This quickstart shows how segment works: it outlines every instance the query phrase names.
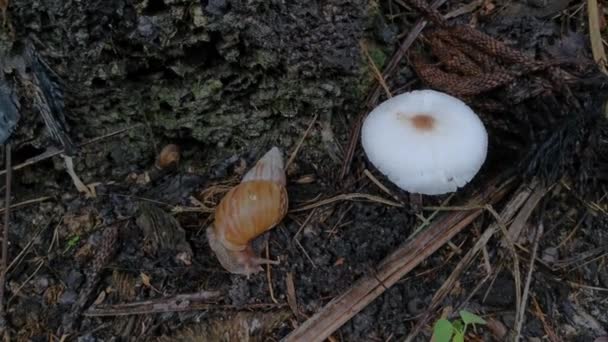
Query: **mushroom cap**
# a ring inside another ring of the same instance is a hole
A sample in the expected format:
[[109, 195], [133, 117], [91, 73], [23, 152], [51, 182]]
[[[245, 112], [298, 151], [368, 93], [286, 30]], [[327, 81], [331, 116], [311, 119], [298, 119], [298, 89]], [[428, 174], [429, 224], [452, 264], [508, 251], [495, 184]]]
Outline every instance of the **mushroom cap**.
[[455, 191], [469, 182], [478, 172], [486, 159], [488, 142], [487, 132], [480, 118], [463, 101], [444, 93], [432, 90], [417, 90], [389, 98], [369, 113], [362, 126], [361, 137], [362, 146], [370, 162], [392, 182], [407, 192], [431, 195], [438, 195]]

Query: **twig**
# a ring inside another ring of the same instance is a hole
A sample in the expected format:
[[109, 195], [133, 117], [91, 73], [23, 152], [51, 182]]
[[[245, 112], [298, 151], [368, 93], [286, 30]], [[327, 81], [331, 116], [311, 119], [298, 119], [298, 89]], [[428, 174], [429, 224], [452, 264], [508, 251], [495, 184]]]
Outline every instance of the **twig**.
[[[508, 236], [511, 241], [517, 241], [525, 224], [529, 218], [532, 212], [536, 207], [541, 199], [542, 199], [549, 189], [539, 185], [537, 182], [533, 182], [530, 187], [533, 191], [528, 202], [525, 206], [516, 217], [510, 227], [509, 226]], [[503, 240], [503, 247], [505, 242]]]
[[[271, 263], [267, 264], [266, 272], [269, 290], [270, 296], [272, 300], [274, 303], [278, 303], [277, 299], [275, 298], [272, 284], [271, 267]], [[265, 244], [265, 248], [266, 258], [270, 261], [269, 244], [267, 240]]]
[[587, 5], [589, 25], [589, 32], [591, 43], [593, 58], [597, 62], [600, 69], [603, 73], [608, 74], [608, 71], [606, 67], [607, 59], [605, 52], [603, 47], [599, 21], [600, 15], [604, 15], [599, 13], [598, 4], [597, 0], [587, 0]]
[[[50, 225], [50, 224], [44, 227], [40, 227], [30, 239], [23, 249], [19, 253], [16, 257], [14, 257], [10, 264], [9, 264], [7, 268], [7, 272], [17, 267], [18, 267], [28, 251], [42, 232], [47, 229]], [[60, 219], [56, 226], [62, 225], [61, 224], [62, 219]], [[53, 218], [52, 222], [56, 218]]]
[[531, 256], [529, 268], [525, 285], [522, 298], [522, 302], [519, 306], [519, 310], [516, 314], [515, 333], [515, 341], [519, 341], [519, 338], [521, 334], [521, 330], [523, 325], [529, 292], [529, 289], [534, 268], [534, 264], [540, 239], [543, 233], [543, 225], [544, 224], [540, 223], [537, 229]]
[[84, 316], [91, 317], [118, 316], [139, 315], [172, 312], [180, 312], [202, 310], [256, 310], [278, 308], [286, 307], [287, 304], [264, 303], [260, 304], [253, 304], [241, 306], [229, 305], [222, 305], [191, 300], [184, 300], [168, 301], [164, 298], [160, 298], [138, 302], [107, 305], [103, 305], [92, 307], [83, 313]]
[[293, 313], [297, 320], [300, 316], [300, 315], [297, 304], [297, 300], [294, 281], [293, 278], [293, 273], [289, 272], [288, 272], [286, 277], [287, 299], [288, 304]]
[[543, 327], [548, 338], [551, 342], [558, 342], [559, 340], [553, 328], [548, 323], [545, 318], [545, 316], [536, 298], [533, 295], [532, 299], [532, 303], [534, 307], [533, 313], [539, 318], [543, 325]]
[[26, 279], [14, 292], [7, 302], [7, 306], [9, 306], [13, 300], [20, 292], [23, 287], [28, 284], [30, 280], [34, 277], [45, 264], [45, 260], [40, 260], [37, 267]]
[[[362, 310], [370, 303], [455, 236], [465, 228], [482, 213], [481, 209], [471, 212], [457, 212], [446, 214], [414, 239], [407, 242], [398, 248], [384, 259], [376, 268], [375, 272], [358, 280], [354, 285], [341, 295], [335, 298], [322, 309], [287, 336], [284, 340], [286, 342], [301, 341], [311, 342], [322, 341]], [[496, 188], [496, 182], [492, 182], [481, 187], [487, 191], [471, 199], [472, 203], [495, 203], [501, 199], [511, 187], [513, 181], [506, 181], [501, 188]]]
[[385, 93], [388, 98], [392, 97], [392, 95], [386, 82], [382, 74], [376, 65], [374, 61], [369, 53], [367, 46], [364, 42], [361, 42], [361, 48], [363, 52], [368, 60], [368, 62], [371, 67], [373, 72], [376, 79], [383, 89]]
[[390, 206], [399, 207], [403, 207], [403, 205], [399, 203], [385, 199], [381, 197], [362, 193], [349, 193], [339, 195], [307, 205], [290, 210], [291, 213], [296, 212], [304, 211], [330, 204], [334, 202], [345, 200], [350, 200], [352, 201], [360, 199], [365, 199], [369, 201], [385, 204]]
[[0, 326], [4, 327], [6, 323], [5, 310], [4, 304], [6, 275], [7, 275], [9, 227], [10, 219], [10, 210], [12, 174], [11, 163], [11, 144], [7, 142], [5, 146], [6, 168], [8, 171], [6, 174], [5, 208], [4, 214], [4, 222], [2, 244], [1, 270], [0, 277]]
[[519, 311], [522, 297], [521, 291], [521, 276], [519, 264], [519, 259], [514, 243], [509, 236], [507, 229], [505, 224], [500, 217], [490, 205], [488, 205], [487, 210], [497, 219], [498, 226], [503, 234], [504, 240], [505, 241], [509, 251], [510, 251], [513, 262], [513, 274], [515, 283], [516, 301], [516, 311]]
[[[46, 196], [42, 196], [44, 197], [37, 198], [16, 203], [10, 206], [10, 209], [14, 209], [20, 207], [38, 203], [46, 201], [53, 198], [54, 197]], [[6, 212], [6, 208], [0, 208], [0, 213]]]
[[207, 308], [210, 304], [205, 302], [214, 299], [218, 299], [222, 293], [216, 291], [203, 291], [195, 293], [181, 294], [163, 298], [153, 299], [129, 303], [125, 303], [108, 305], [98, 305], [87, 310], [83, 316], [121, 316], [137, 314], [145, 314], [186, 311], [195, 310], [203, 308]]
[[390, 196], [398, 202], [401, 202], [399, 198], [395, 195], [383, 184], [367, 169], [366, 168], [363, 172], [365, 176], [366, 176], [377, 186], [384, 192]]
[[[60, 155], [65, 153], [65, 149], [54, 149], [33, 157], [20, 164], [14, 166], [11, 170], [15, 171], [37, 163], [55, 156]], [[132, 126], [121, 129], [107, 134], [102, 136], [97, 137], [85, 142], [78, 145], [78, 147], [83, 147], [100, 141], [109, 138], [126, 132], [132, 129], [142, 126], [141, 124], [137, 124]], [[7, 173], [7, 169], [0, 171], [0, 175], [3, 175]]]
[[297, 155], [304, 141], [309, 134], [319, 114], [315, 114], [309, 125], [301, 138], [286, 164], [285, 165], [285, 166], [286, 171]]

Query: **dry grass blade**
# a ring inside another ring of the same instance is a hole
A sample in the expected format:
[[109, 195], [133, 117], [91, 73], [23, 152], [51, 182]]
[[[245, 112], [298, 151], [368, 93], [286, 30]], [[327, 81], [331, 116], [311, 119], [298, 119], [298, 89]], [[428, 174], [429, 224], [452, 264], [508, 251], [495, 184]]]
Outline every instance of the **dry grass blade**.
[[[334, 299], [321, 310], [285, 338], [285, 342], [302, 341], [311, 342], [324, 340], [400, 279], [450, 240], [465, 228], [482, 213], [481, 209], [470, 212], [455, 212], [444, 215], [418, 236], [402, 245], [389, 255], [377, 266], [374, 274], [363, 277], [344, 293]], [[511, 187], [513, 182], [509, 181], [497, 189], [494, 182], [481, 187], [487, 191], [470, 201], [476, 204], [488, 202], [495, 203], [502, 198]]]
[[293, 278], [293, 273], [289, 272], [288, 271], [286, 279], [287, 297], [288, 304], [294, 315], [297, 319], [300, 316], [299, 311], [297, 305], [297, 300], [294, 281]]
[[291, 164], [295, 159], [295, 158], [307, 136], [309, 135], [312, 128], [317, 119], [318, 115], [319, 114], [315, 114], [309, 125], [301, 138], [286, 164], [285, 165], [285, 169], [287, 170]]
[[522, 302], [521, 278], [519, 258], [513, 241], [509, 236], [506, 226], [496, 211], [488, 204], [487, 210], [493, 215], [497, 222], [498, 226], [503, 234], [504, 242], [506, 242], [507, 248], [510, 252], [513, 263], [513, 274], [515, 283], [516, 301], [516, 309], [517, 313], [520, 309], [520, 306]]
[[558, 342], [559, 340], [554, 330], [548, 322], [546, 321], [545, 316], [536, 298], [537, 297], [532, 297], [532, 303], [534, 308], [532, 311], [537, 317], [542, 322], [543, 328], [550, 342]]
[[[532, 212], [536, 207], [541, 199], [542, 199], [549, 189], [539, 185], [537, 182], [533, 182], [530, 187], [533, 191], [528, 202], [525, 206], [516, 217], [513, 222], [509, 228], [508, 234], [508, 238], [512, 241], [517, 241], [522, 231], [525, 224], [529, 218]], [[503, 246], [504, 248], [504, 241]]]
[[518, 341], [520, 336], [524, 321], [527, 303], [527, 299], [529, 294], [529, 290], [532, 276], [534, 268], [534, 263], [536, 258], [539, 241], [544, 231], [542, 222], [538, 227], [534, 241], [526, 282], [524, 286], [524, 290], [522, 300], [522, 302], [519, 307], [519, 310], [516, 314], [515, 332], [516, 336], [515, 340]]
[[342, 194], [307, 205], [296, 208], [290, 210], [291, 213], [304, 211], [312, 209], [339, 201], [350, 200], [350, 201], [361, 200], [361, 199], [396, 207], [403, 207], [403, 204], [382, 198], [382, 197], [361, 193], [349, 193], [347, 194]]
[[[271, 299], [274, 303], [278, 303], [277, 299], [275, 297], [272, 282], [271, 264], [267, 264], [266, 267], [266, 272], [269, 290], [269, 292]], [[270, 260], [269, 244], [267, 240], [265, 244], [265, 249], [266, 259]]]
[[[10, 210], [17, 208], [25, 206], [43, 202], [52, 199], [52, 197], [48, 196], [44, 196], [37, 198], [33, 199], [24, 201], [10, 205]], [[6, 212], [6, 208], [0, 208], [0, 213]]]
[[367, 46], [364, 42], [361, 42], [361, 48], [367, 59], [376, 79], [382, 87], [385, 92], [385, 93], [388, 98], [392, 97], [392, 95], [388, 86], [382, 74], [376, 65], [374, 61], [369, 53]]
[[599, 12], [598, 0], [587, 0], [587, 5], [589, 25], [589, 32], [591, 43], [592, 51], [594, 59], [598, 64], [603, 73], [608, 74], [606, 63], [608, 62], [603, 45], [600, 27], [600, 15], [604, 15]]

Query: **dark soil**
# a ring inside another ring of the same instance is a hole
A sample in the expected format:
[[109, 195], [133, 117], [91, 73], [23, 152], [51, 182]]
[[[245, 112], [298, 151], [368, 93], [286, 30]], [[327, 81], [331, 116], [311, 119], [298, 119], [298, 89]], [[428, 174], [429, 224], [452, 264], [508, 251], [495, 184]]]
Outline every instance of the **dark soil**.
[[[192, 1], [188, 0], [36, 1], [13, 0], [7, 13], [17, 38], [34, 37], [42, 55], [67, 85], [66, 114], [72, 138], [79, 143], [132, 126], [125, 132], [82, 147], [75, 159], [77, 171], [86, 183], [97, 183], [95, 199], [78, 195], [58, 156], [14, 171], [12, 204], [40, 199], [12, 210], [7, 288], [8, 334], [11, 340], [56, 341], [64, 334], [81, 341], [176, 339], [219, 340], [219, 336], [238, 336], [239, 327], [250, 324], [260, 340], [279, 340], [376, 267], [380, 261], [401, 244], [423, 223], [409, 207], [393, 207], [373, 201], [342, 201], [290, 213], [279, 226], [255, 241], [259, 252], [281, 262], [250, 278], [226, 273], [207, 245], [205, 230], [210, 222], [210, 211], [198, 206], [198, 200], [211, 207], [220, 199], [222, 186], [231, 186], [272, 145], [280, 146], [287, 160], [315, 116], [315, 121], [287, 174], [291, 210], [343, 193], [367, 193], [393, 200], [362, 173], [367, 168], [407, 205], [409, 196], [392, 185], [369, 165], [359, 147], [347, 177], [339, 178], [353, 121], [362, 110], [375, 79], [360, 46], [364, 42], [374, 62], [383, 67], [420, 15], [392, 0], [383, 5], [362, 1]], [[585, 11], [577, 11], [582, 1], [559, 1], [546, 6], [521, 2], [502, 7], [487, 0], [483, 6], [450, 21], [475, 25], [479, 30], [540, 59], [578, 58], [571, 71], [590, 82], [571, 88], [580, 105], [576, 110], [568, 100], [554, 95], [511, 102], [517, 95], [540, 87], [535, 77], [520, 78], [517, 84], [493, 90], [487, 96], [502, 105], [496, 112], [479, 109], [491, 138], [488, 160], [478, 178], [450, 198], [449, 205], [460, 205], [488, 178], [506, 169], [520, 173], [522, 183], [537, 174], [554, 186], [538, 205], [520, 241], [522, 274], [526, 275], [535, 227], [542, 223], [545, 233], [539, 245], [539, 254], [522, 334], [528, 341], [540, 340], [553, 330], [560, 341], [590, 341], [608, 332], [608, 229], [606, 132], [597, 117], [607, 96], [599, 72], [592, 66]], [[461, 258], [494, 218], [488, 213], [451, 241], [460, 249], [444, 246], [332, 335], [338, 341], [392, 341], [405, 339]], [[515, 296], [512, 266], [497, 234], [486, 247], [493, 271], [492, 278], [468, 299], [487, 274], [482, 257], [475, 261], [442, 304], [442, 308], [461, 306], [513, 328], [515, 313]], [[92, 305], [125, 303], [206, 290], [222, 293], [207, 309], [110, 317], [84, 316]], [[37, 113], [25, 112], [13, 140], [13, 164], [18, 164], [55, 146]], [[175, 143], [183, 150], [179, 167], [142, 183], [145, 171], [152, 170], [158, 152], [166, 143]], [[388, 84], [395, 93], [424, 87], [405, 57]], [[288, 275], [293, 275], [298, 313], [294, 316], [288, 304]], [[423, 197], [424, 205], [441, 205], [449, 196]], [[492, 340], [492, 330], [478, 326], [475, 335], [482, 340]], [[118, 228], [118, 237], [109, 247], [103, 233]], [[463, 5], [457, 0], [439, 9], [445, 14]], [[433, 327], [427, 326], [417, 339], [429, 341]], [[428, 49], [421, 38], [410, 50], [418, 52]], [[563, 133], [558, 140], [549, 140], [561, 128]], [[470, 100], [479, 105], [485, 94]]]

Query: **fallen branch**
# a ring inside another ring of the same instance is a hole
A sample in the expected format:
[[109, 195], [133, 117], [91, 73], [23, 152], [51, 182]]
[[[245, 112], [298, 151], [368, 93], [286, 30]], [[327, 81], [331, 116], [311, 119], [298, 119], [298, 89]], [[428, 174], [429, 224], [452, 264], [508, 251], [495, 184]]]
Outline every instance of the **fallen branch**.
[[[463, 230], [482, 213], [484, 209], [475, 209], [470, 211], [458, 212], [452, 212], [444, 215], [436, 221], [426, 230], [412, 240], [405, 243], [387, 257], [378, 265], [375, 273], [362, 278], [343, 294], [335, 298], [322, 309], [287, 336], [284, 342], [303, 341], [309, 342], [325, 340], [334, 332], [400, 279], [449, 241], [457, 234]], [[513, 184], [512, 179], [497, 188], [495, 180], [481, 187], [485, 191], [471, 200], [470, 205], [489, 204], [494, 204], [504, 197]]]

